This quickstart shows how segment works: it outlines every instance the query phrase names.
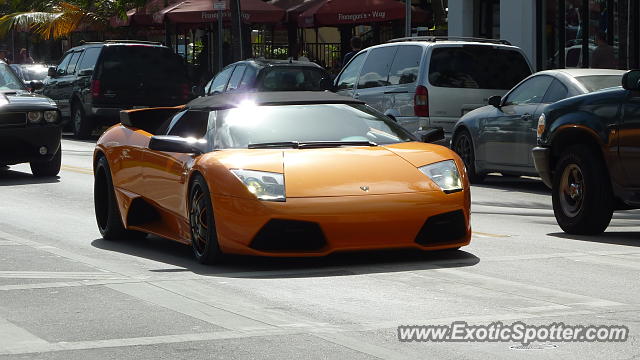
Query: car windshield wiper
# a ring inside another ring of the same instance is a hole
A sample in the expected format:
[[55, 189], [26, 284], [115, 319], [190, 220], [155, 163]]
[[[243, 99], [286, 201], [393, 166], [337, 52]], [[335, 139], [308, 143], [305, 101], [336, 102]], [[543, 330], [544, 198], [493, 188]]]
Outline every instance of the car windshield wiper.
[[371, 141], [362, 140], [364, 141], [307, 141], [303, 142], [295, 141], [277, 142], [263, 143], [259, 143], [249, 144], [248, 147], [249, 149], [272, 148], [297, 148], [295, 149], [314, 148], [339, 147], [344, 146], [378, 146], [377, 144]]

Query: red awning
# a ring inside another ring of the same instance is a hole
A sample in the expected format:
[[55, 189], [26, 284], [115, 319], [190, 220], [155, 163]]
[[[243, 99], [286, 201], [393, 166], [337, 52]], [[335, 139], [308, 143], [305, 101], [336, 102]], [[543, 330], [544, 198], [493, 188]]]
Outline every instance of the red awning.
[[[395, 20], [401, 20], [405, 18], [405, 4], [397, 0], [360, 0], [356, 1], [348, 0], [318, 0], [310, 7], [300, 14], [297, 20], [300, 27], [312, 27], [365, 24], [377, 22], [383, 22]], [[412, 7], [412, 21], [417, 22], [426, 20], [426, 13], [418, 8]]]
[[[172, 6], [171, 6], [157, 13], [154, 17], [154, 21], [158, 23], [168, 20], [174, 23], [204, 23], [216, 21], [216, 13], [213, 9], [213, 0], [187, 0]], [[240, 0], [241, 11], [244, 23], [277, 23], [281, 21], [285, 14], [284, 10], [259, 0]], [[227, 21], [231, 16], [231, 11], [227, 10], [223, 12], [223, 16]]]
[[[165, 0], [149, 0], [145, 5], [145, 6], [127, 11], [125, 19], [117, 16], [110, 18], [110, 25], [114, 27], [118, 27], [134, 25], [153, 25], [154, 23], [153, 18], [154, 14], [164, 9], [165, 7]], [[168, 5], [174, 5], [181, 0], [169, 0]]]

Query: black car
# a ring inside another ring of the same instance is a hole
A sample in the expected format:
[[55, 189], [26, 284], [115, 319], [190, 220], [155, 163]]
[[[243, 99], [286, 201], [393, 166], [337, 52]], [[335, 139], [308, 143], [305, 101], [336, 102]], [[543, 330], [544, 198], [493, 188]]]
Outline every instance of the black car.
[[207, 95], [235, 91], [323, 91], [332, 89], [332, 82], [331, 75], [323, 68], [315, 63], [303, 61], [251, 59], [230, 64], [215, 76], [206, 86], [200, 95]]
[[174, 106], [188, 102], [192, 97], [187, 71], [183, 59], [169, 48], [158, 43], [128, 40], [120, 40], [84, 44], [67, 51], [57, 67], [49, 69], [49, 76], [44, 81], [43, 94], [56, 101], [64, 117], [70, 117], [74, 135], [78, 138], [87, 138], [98, 125], [116, 123], [119, 119], [119, 110], [141, 107]]
[[573, 234], [599, 234], [607, 228], [614, 210], [640, 209], [640, 69], [624, 73], [621, 86], [567, 99], [548, 106], [538, 120], [538, 146], [532, 150], [536, 169], [545, 183], [552, 188], [553, 209], [558, 223], [565, 232]]
[[61, 137], [60, 114], [54, 102], [46, 97], [29, 92], [24, 84], [4, 62], [0, 62], [0, 166], [29, 162], [34, 176], [55, 176], [59, 172], [61, 164], [61, 154], [60, 143]]

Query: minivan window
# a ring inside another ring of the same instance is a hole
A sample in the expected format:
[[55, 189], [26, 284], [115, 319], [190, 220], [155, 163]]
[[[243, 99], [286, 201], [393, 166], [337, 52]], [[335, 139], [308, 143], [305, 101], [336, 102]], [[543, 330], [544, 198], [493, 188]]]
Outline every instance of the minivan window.
[[84, 55], [80, 61], [79, 65], [77, 67], [78, 70], [93, 69], [95, 66], [98, 57], [100, 53], [101, 48], [97, 47], [89, 48], [84, 50]]
[[359, 77], [358, 86], [359, 89], [378, 87], [389, 85], [388, 76], [389, 78], [389, 71], [397, 49], [397, 46], [386, 46], [371, 50], [364, 64]]
[[353, 89], [361, 66], [365, 58], [365, 53], [360, 53], [353, 58], [349, 63], [340, 76], [337, 82], [337, 89], [342, 90]]
[[416, 82], [419, 72], [419, 68], [423, 52], [423, 47], [412, 45], [407, 45], [405, 46], [399, 46], [398, 50], [396, 54], [389, 73], [389, 81], [390, 85], [410, 84]]
[[211, 84], [208, 94], [223, 92], [226, 86], [230, 76], [235, 66], [231, 66], [222, 70], [214, 79]]
[[242, 79], [238, 88], [238, 89], [243, 90], [249, 89], [253, 86], [257, 72], [255, 68], [252, 66], [248, 66], [245, 71]]
[[492, 89], [509, 90], [532, 73], [529, 66], [522, 54], [518, 51], [490, 46], [482, 45], [467, 45], [460, 47], [435, 47], [432, 53], [429, 69], [429, 84], [438, 87]]
[[330, 89], [330, 79], [328, 74], [320, 68], [306, 67], [299, 67], [285, 66], [283, 67], [274, 67], [263, 70], [263, 75], [258, 88], [262, 91], [321, 91]]

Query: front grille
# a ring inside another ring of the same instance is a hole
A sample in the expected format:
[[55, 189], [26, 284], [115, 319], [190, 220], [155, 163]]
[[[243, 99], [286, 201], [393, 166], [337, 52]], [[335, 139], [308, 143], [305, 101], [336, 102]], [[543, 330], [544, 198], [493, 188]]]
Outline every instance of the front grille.
[[262, 228], [254, 238], [250, 246], [255, 250], [264, 251], [279, 251], [284, 252], [289, 251], [293, 252], [298, 251], [319, 251], [326, 245], [326, 239], [319, 225], [313, 222], [277, 219], [273, 219], [268, 222]]
[[422, 245], [429, 245], [453, 243], [457, 242], [466, 235], [467, 224], [466, 223], [464, 214], [462, 210], [455, 211], [441, 214], [430, 217], [424, 224], [416, 237], [416, 242]]
[[0, 127], [5, 127], [24, 126], [27, 122], [26, 113], [0, 113]]

